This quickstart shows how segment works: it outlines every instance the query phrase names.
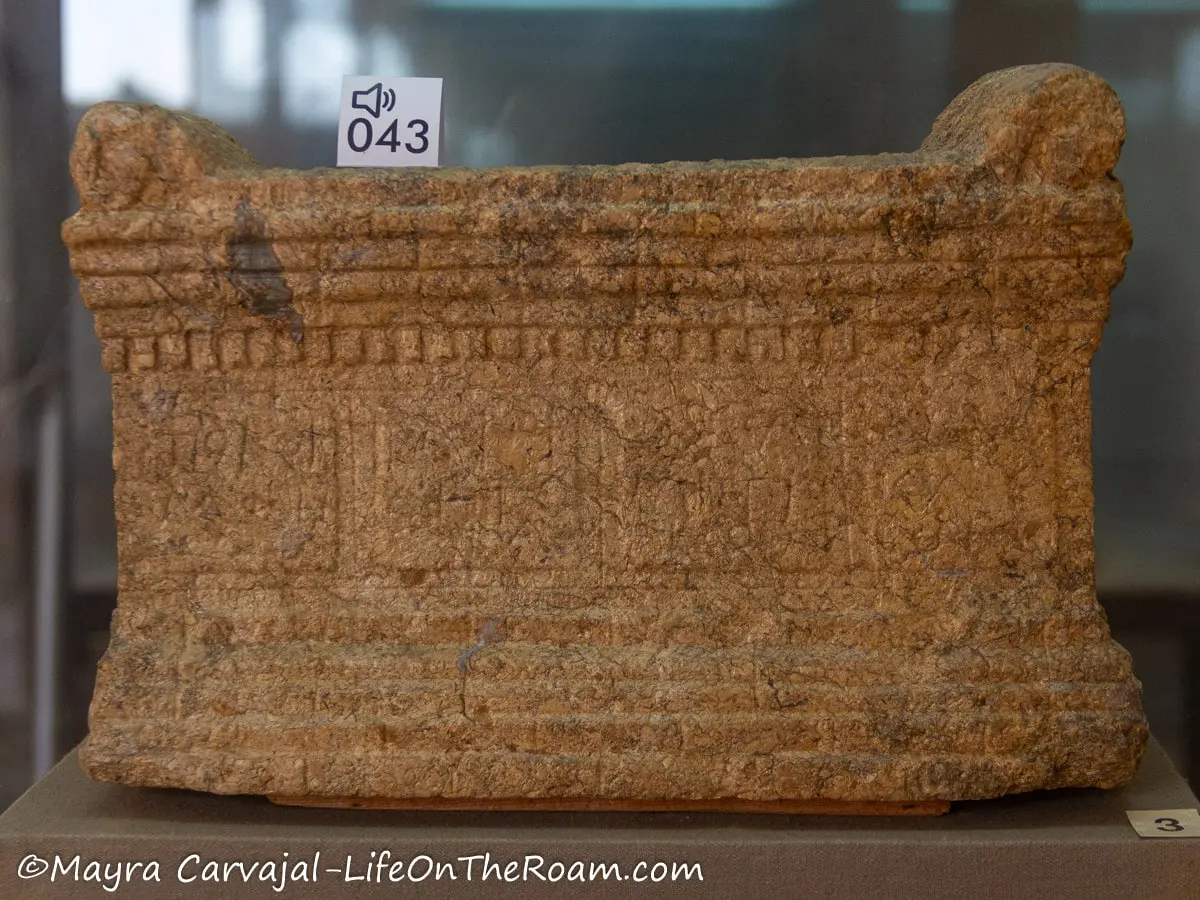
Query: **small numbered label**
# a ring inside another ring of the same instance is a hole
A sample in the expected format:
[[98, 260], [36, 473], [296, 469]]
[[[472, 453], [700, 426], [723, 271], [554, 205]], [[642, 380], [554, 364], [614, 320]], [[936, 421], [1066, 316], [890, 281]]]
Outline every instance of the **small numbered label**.
[[381, 78], [370, 76], [343, 76], [337, 160], [339, 166], [437, 166], [440, 162], [440, 145], [442, 114], [442, 78]]
[[1200, 838], [1200, 812], [1196, 809], [1169, 809], [1167, 810], [1127, 810], [1127, 815], [1133, 828], [1140, 836], [1148, 838], [1181, 838], [1185, 837]]

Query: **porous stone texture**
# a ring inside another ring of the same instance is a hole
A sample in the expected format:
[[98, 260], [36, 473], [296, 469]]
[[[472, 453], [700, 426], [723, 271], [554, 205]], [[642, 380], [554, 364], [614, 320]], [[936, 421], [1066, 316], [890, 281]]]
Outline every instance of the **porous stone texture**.
[[265, 171], [213, 124], [148, 106], [102, 103], [83, 119], [71, 163], [83, 205], [64, 232], [113, 380], [120, 580], [112, 643], [100, 670], [82, 762], [92, 777], [135, 784], [308, 797], [917, 800], [975, 798], [1064, 785], [1116, 786], [1132, 777], [1148, 736], [1128, 655], [1112, 639], [1094, 594], [1088, 369], [1130, 241], [1120, 184], [1111, 176], [1125, 132], [1118, 99], [1099, 77], [1066, 65], [996, 72], [966, 90], [938, 120], [920, 152], [875, 157], [490, 170]]

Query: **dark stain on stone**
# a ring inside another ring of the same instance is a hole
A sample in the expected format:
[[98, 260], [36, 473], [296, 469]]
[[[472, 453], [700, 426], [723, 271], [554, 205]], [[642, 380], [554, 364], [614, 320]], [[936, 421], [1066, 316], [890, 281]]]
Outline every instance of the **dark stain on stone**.
[[244, 306], [253, 314], [281, 320], [289, 324], [292, 338], [297, 342], [303, 339], [303, 319], [292, 307], [292, 293], [282, 276], [282, 267], [271, 243], [265, 217], [251, 206], [248, 198], [243, 197], [236, 207], [236, 228], [227, 245], [229, 266], [226, 277], [240, 295]]

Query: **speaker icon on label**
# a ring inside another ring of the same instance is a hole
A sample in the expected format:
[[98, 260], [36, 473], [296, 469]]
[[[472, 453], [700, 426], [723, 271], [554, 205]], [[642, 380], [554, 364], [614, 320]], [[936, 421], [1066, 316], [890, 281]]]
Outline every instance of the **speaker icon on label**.
[[365, 90], [353, 91], [352, 98], [352, 108], [364, 110], [377, 119], [382, 110], [391, 111], [396, 107], [396, 94], [394, 90], [389, 89], [385, 91], [381, 82]]
[[342, 166], [379, 167], [422, 166], [436, 167], [441, 164], [442, 112], [442, 78], [365, 75], [345, 75], [342, 80], [337, 143], [337, 165]]

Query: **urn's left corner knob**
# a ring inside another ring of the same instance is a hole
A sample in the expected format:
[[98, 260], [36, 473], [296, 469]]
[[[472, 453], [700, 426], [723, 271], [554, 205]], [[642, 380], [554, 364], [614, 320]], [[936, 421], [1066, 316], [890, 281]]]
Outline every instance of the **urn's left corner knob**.
[[116, 210], [138, 207], [175, 207], [186, 197], [188, 186], [203, 178], [225, 170], [258, 168], [253, 156], [217, 124], [200, 117], [147, 104], [108, 102], [93, 106], [80, 121], [69, 164], [84, 208]]

